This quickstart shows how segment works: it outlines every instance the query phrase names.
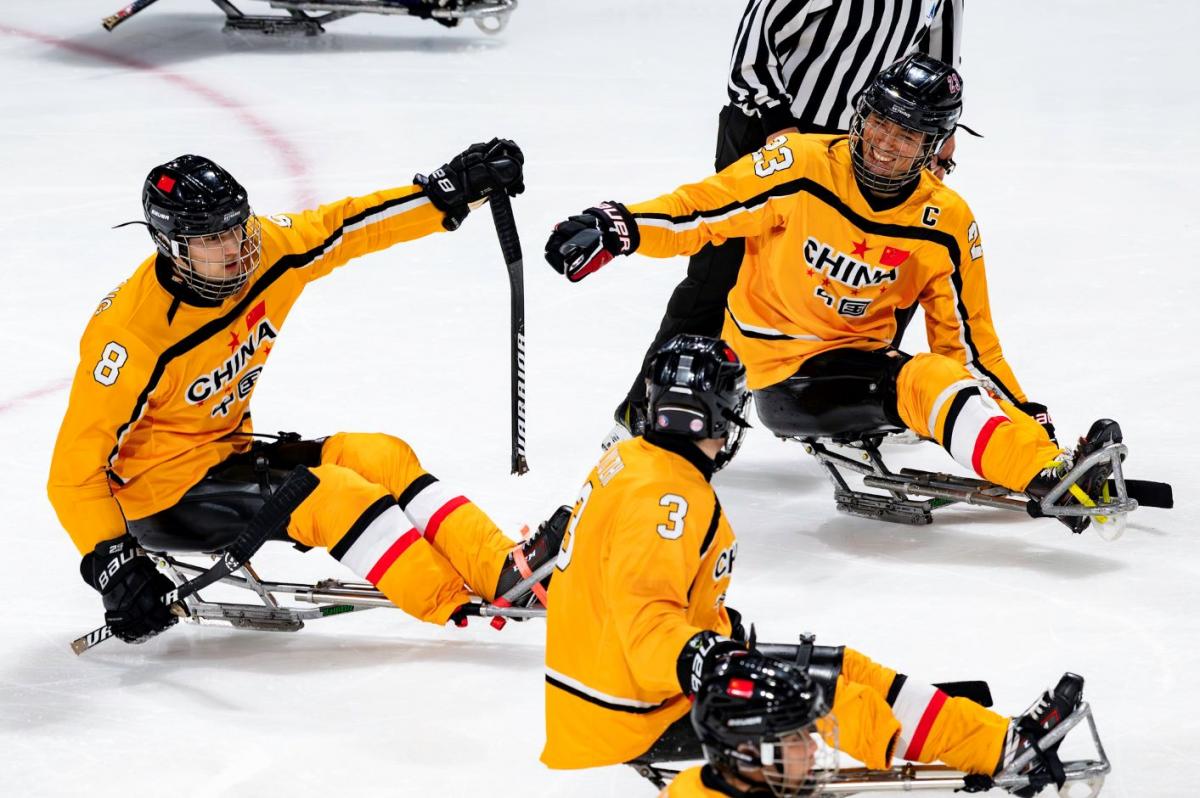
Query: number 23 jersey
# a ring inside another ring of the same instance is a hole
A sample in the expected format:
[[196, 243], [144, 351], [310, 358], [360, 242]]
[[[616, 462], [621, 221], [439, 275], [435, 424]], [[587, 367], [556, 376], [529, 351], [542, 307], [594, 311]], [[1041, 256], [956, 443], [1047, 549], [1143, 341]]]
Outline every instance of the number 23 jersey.
[[541, 760], [552, 768], [577, 768], [619, 764], [644, 753], [672, 723], [690, 710], [676, 677], [677, 657], [687, 641], [703, 629], [727, 635], [731, 628], [723, 600], [736, 554], [735, 537], [710, 484], [712, 463], [692, 442], [673, 436], [652, 436], [625, 441], [606, 452], [583, 486], [564, 540], [550, 588], [546, 650], [546, 744]]

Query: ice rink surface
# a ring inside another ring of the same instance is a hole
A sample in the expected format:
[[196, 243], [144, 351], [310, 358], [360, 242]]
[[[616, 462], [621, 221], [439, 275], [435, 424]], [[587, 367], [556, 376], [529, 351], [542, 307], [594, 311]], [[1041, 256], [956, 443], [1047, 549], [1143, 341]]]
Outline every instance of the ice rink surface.
[[[325, 620], [293, 635], [181, 627], [139, 648], [111, 642], [77, 659], [66, 644], [101, 621], [98, 597], [78, 579], [78, 556], [50, 509], [43, 487], [81, 332], [98, 302], [151, 251], [142, 230], [108, 228], [139, 216], [140, 181], [151, 166], [187, 151], [208, 155], [240, 177], [260, 214], [284, 211], [408, 181], [479, 139], [514, 137], [527, 152], [527, 192], [513, 202], [527, 255], [530, 475], [508, 476], [508, 302], [505, 275], [488, 213], [478, 213], [462, 228], [363, 258], [314, 285], [292, 315], [253, 407], [259, 431], [382, 430], [407, 438], [433, 473], [461, 487], [509, 531], [573, 499], [686, 262], [630, 258], [575, 286], [552, 273], [539, 256], [551, 224], [601, 199], [642, 200], [709, 173], [730, 45], [744, 2], [525, 0], [501, 37], [401, 18], [360, 17], [336, 23], [319, 39], [264, 39], [223, 34], [218, 10], [201, 0], [165, 0], [109, 35], [96, 24], [115, 2], [7, 3], [0, 29], [0, 229], [6, 242], [0, 320], [5, 363], [0, 380], [0, 488], [5, 550], [0, 562], [0, 787], [3, 795], [650, 796], [654, 790], [624, 768], [557, 774], [542, 767], [542, 623], [438, 629], [387, 610]], [[1100, 415], [1120, 420], [1131, 450], [1126, 474], [1175, 483], [1176, 510], [1139, 510], [1117, 543], [1001, 511], [947, 509], [929, 528], [907, 528], [837, 515], [828, 483], [799, 447], [754, 430], [736, 464], [714, 480], [741, 544], [729, 602], [757, 624], [761, 639], [787, 640], [806, 629], [925, 679], [988, 678], [1001, 711], [1017, 713], [1065, 669], [1081, 672], [1114, 768], [1105, 797], [1194, 796], [1200, 737], [1200, 653], [1197, 415], [1200, 363], [1192, 341], [1197, 290], [1200, 95], [1192, 55], [1200, 14], [1193, 2], [975, 0], [965, 14], [965, 120], [987, 138], [962, 140], [952, 185], [971, 202], [984, 235], [994, 316], [1008, 358], [1030, 396], [1052, 408], [1061, 436], [1072, 440]], [[351, 575], [320, 550], [301, 555], [281, 545], [255, 558], [260, 570], [282, 580]], [[892, 451], [892, 464], [958, 468], [930, 445]], [[906, 347], [924, 347], [919, 323]]]

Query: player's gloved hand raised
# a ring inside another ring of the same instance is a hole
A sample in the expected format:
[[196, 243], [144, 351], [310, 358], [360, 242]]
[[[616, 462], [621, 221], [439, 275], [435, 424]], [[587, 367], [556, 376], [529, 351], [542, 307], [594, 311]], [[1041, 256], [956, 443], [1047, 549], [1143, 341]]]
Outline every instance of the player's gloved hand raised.
[[444, 213], [443, 225], [448, 231], [457, 229], [470, 211], [472, 204], [483, 201], [497, 191], [503, 191], [511, 197], [523, 192], [523, 153], [515, 143], [506, 139], [493, 138], [490, 142], [473, 144], [446, 164], [427, 175], [417, 174], [412, 181], [421, 186], [433, 205]]
[[1039, 403], [1026, 401], [1015, 405], [1017, 409], [1029, 416], [1041, 424], [1048, 434], [1052, 442], [1057, 443], [1055, 427], [1046, 406]]
[[92, 552], [83, 557], [80, 568], [84, 581], [100, 592], [105, 610], [105, 621], [115, 636], [127, 643], [141, 643], [172, 626], [178, 619], [162, 601], [163, 596], [175, 588], [174, 583], [158, 571], [153, 561], [138, 550], [136, 541], [127, 533], [118, 539], [100, 542]]
[[602, 267], [618, 255], [628, 255], [635, 251], [641, 242], [637, 223], [623, 204], [610, 201], [588, 209], [556, 225], [547, 242], [545, 249], [546, 261], [557, 271], [575, 283]]
[[746, 643], [732, 640], [722, 637], [711, 631], [703, 631], [690, 638], [677, 657], [677, 678], [684, 696], [693, 696], [701, 684], [714, 670], [718, 663], [734, 657], [750, 657], [759, 660], [767, 659], [764, 655], [747, 647]]

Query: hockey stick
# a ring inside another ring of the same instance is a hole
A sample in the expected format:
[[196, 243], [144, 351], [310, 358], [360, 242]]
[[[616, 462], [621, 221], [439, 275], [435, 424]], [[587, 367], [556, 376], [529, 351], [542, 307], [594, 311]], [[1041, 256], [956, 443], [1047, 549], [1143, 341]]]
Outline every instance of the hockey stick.
[[510, 342], [511, 444], [511, 473], [519, 475], [526, 473], [528, 469], [525, 452], [525, 334], [522, 252], [509, 197], [501, 191], [492, 195], [489, 202], [502, 252], [507, 268], [510, 286], [510, 310], [511, 332]]
[[[284, 529], [292, 513], [317, 487], [319, 479], [303, 466], [297, 466], [279, 488], [275, 490], [235, 540], [224, 551], [220, 560], [201, 574], [170, 591], [160, 600], [173, 609], [185, 610], [182, 601], [198, 591], [230, 575], [240, 569], [266, 541]], [[72, 650], [77, 656], [114, 635], [111, 628], [105, 625], [71, 642]]]
[[106, 30], [111, 32], [116, 27], [129, 18], [143, 10], [158, 0], [134, 0], [128, 5], [102, 20], [102, 27]]

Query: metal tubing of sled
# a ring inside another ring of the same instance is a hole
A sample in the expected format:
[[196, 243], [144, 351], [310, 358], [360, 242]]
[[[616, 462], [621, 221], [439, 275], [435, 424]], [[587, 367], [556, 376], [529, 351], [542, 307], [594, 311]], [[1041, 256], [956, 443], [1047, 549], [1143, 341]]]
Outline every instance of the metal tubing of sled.
[[889, 490], [900, 490], [908, 494], [943, 499], [975, 505], [1025, 512], [1027, 507], [1027, 501], [1006, 496], [990, 495], [977, 488], [951, 488], [934, 485], [919, 478], [865, 476], [862, 483], [866, 486]]

